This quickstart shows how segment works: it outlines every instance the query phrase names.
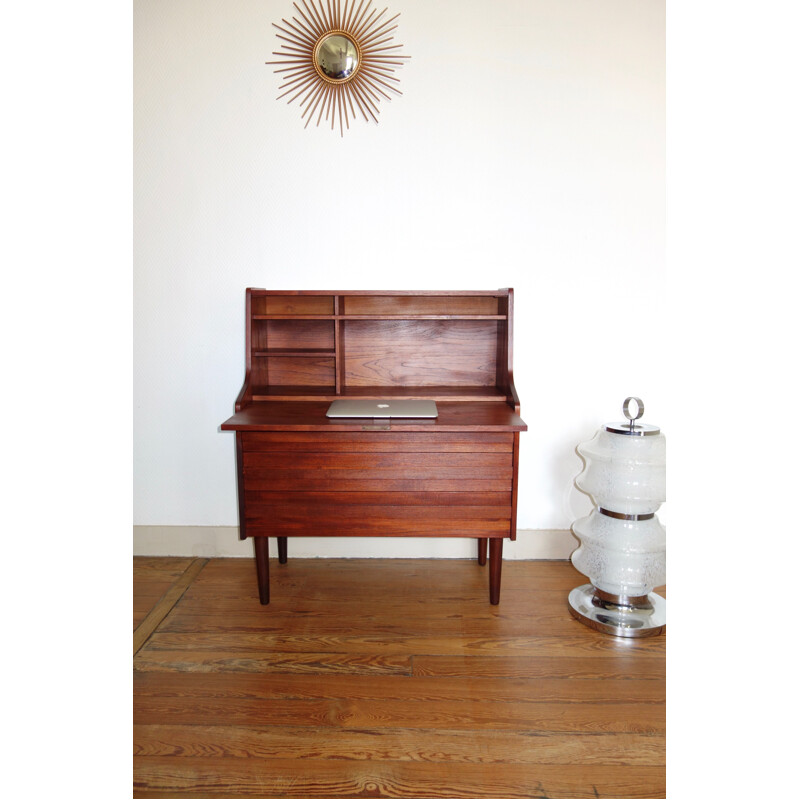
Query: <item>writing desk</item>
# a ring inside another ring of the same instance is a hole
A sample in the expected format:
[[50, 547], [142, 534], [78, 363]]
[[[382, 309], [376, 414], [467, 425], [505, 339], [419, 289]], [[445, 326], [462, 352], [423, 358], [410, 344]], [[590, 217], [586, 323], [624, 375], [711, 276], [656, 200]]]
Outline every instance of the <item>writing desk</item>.
[[[503, 539], [515, 539], [520, 431], [525, 431], [511, 372], [513, 290], [484, 292], [277, 292], [248, 288], [246, 295], [246, 376], [233, 416], [220, 426], [236, 433], [240, 538], [254, 537], [260, 601], [269, 603], [268, 536], [277, 537], [279, 560], [286, 563], [288, 536], [374, 536], [469, 537], [478, 539], [478, 562], [485, 565], [488, 545], [490, 602], [499, 603]], [[330, 419], [325, 416], [331, 401], [340, 397], [434, 399], [438, 406], [437, 419]]]

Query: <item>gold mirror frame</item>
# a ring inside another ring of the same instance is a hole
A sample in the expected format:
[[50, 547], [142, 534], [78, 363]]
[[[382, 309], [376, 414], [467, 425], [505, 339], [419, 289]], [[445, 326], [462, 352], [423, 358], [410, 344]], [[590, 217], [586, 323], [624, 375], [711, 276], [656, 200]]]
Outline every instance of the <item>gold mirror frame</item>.
[[[278, 100], [290, 94], [289, 104], [301, 96], [300, 107], [306, 106], [301, 118], [307, 115], [306, 128], [317, 111], [317, 127], [324, 116], [334, 130], [337, 116], [342, 137], [345, 126], [349, 129], [350, 118], [356, 119], [356, 106], [367, 122], [371, 119], [377, 124], [381, 97], [390, 100], [391, 96], [386, 90], [402, 95], [396, 85], [400, 80], [392, 74], [410, 57], [394, 52], [403, 46], [390, 44], [397, 25], [391, 25], [400, 14], [381, 22], [388, 8], [379, 13], [372, 6], [372, 0], [325, 0], [326, 10], [322, 0], [301, 0], [304, 10], [295, 1], [293, 5], [300, 17], [292, 17], [293, 23], [282, 18], [285, 28], [275, 24], [283, 50], [272, 52], [282, 60], [265, 63], [280, 66], [274, 72], [283, 74]], [[327, 74], [320, 62], [320, 49], [331, 36], [345, 37], [354, 47], [357, 56], [352, 71], [342, 77], [333, 77]]]

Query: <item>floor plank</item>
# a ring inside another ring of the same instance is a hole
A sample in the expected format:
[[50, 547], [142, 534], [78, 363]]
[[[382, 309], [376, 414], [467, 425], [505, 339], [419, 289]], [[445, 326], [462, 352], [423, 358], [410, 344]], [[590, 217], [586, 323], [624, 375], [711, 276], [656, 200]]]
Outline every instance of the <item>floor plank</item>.
[[497, 764], [515, 763], [632, 765], [655, 766], [664, 764], [664, 736], [659, 734], [647, 736], [624, 734], [613, 736], [589, 733], [579, 735], [548, 732], [485, 729], [481, 730], [384, 728], [375, 730], [330, 728], [322, 738], [314, 727], [301, 726], [186, 725], [151, 724], [134, 726], [135, 756], [157, 756], [267, 758], [416, 761]]
[[525, 636], [432, 634], [421, 635], [374, 632], [354, 635], [323, 632], [318, 634], [300, 633], [237, 631], [191, 631], [184, 633], [156, 633], [149, 638], [148, 651], [197, 651], [239, 653], [285, 652], [300, 653], [318, 651], [321, 645], [328, 651], [352, 654], [372, 654], [378, 652], [385, 655], [413, 653], [419, 655], [442, 656], [526, 656], [555, 657], [570, 656], [615, 657], [636, 648], [636, 658], [662, 658], [665, 650], [665, 637], [654, 637], [623, 646], [611, 637], [586, 637], [580, 629], [569, 635], [531, 635]]
[[488, 769], [484, 764], [441, 762], [368, 761], [272, 759], [217, 757], [196, 758], [140, 756], [135, 778], [135, 797], [200, 797], [313, 798], [398, 797], [467, 798], [478, 797], [501, 798], [639, 798], [666, 797], [663, 767], [571, 764], [569, 770], [560, 764], [506, 764]]
[[191, 725], [235, 723], [245, 725], [306, 725], [320, 728], [320, 736], [328, 727], [369, 729], [398, 728], [460, 730], [496, 729], [571, 732], [663, 734], [665, 730], [665, 715], [663, 706], [633, 703], [596, 704], [570, 703], [524, 703], [489, 702], [476, 698], [455, 703], [450, 701], [344, 700], [273, 700], [268, 702], [225, 698], [192, 702], [147, 698], [135, 701], [133, 719], [140, 724], [178, 724]]
[[147, 672], [135, 671], [133, 683], [136, 697], [185, 697], [191, 702], [204, 698], [283, 699], [328, 699], [450, 701], [456, 702], [476, 698], [513, 703], [552, 701], [562, 703], [665, 703], [665, 683], [660, 680], [643, 680], [632, 674], [624, 681], [602, 681], [574, 678], [567, 680], [550, 676], [530, 679], [510, 678], [496, 680], [492, 678], [465, 676], [445, 680], [429, 677], [369, 676], [281, 674]]
[[149, 648], [134, 659], [134, 667], [138, 670], [155, 670], [217, 672], [264, 672], [320, 674], [341, 673], [361, 675], [382, 674], [411, 674], [411, 660], [410, 656], [354, 655], [338, 653], [284, 653], [266, 652], [262, 654], [248, 656], [232, 652], [182, 650], [176, 651], [157, 650]]

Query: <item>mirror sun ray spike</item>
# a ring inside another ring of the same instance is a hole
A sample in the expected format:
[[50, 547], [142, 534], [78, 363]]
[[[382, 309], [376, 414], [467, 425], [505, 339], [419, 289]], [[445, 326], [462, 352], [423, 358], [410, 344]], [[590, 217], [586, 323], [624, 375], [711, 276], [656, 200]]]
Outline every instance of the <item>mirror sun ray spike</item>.
[[288, 105], [300, 98], [301, 119], [307, 115], [306, 128], [317, 112], [317, 127], [324, 118], [335, 129], [337, 122], [342, 136], [359, 111], [366, 121], [378, 122], [380, 96], [390, 100], [392, 96], [385, 91], [402, 94], [396, 85], [400, 80], [392, 74], [410, 57], [396, 52], [404, 45], [392, 45], [393, 33], [398, 27], [394, 22], [400, 15], [386, 19], [388, 7], [379, 13], [370, 0], [302, 0], [292, 3], [299, 16], [292, 16], [292, 22], [282, 18], [283, 26], [273, 22], [282, 49], [272, 52], [281, 59], [265, 63], [277, 67], [274, 72], [281, 75], [278, 100], [289, 96]]

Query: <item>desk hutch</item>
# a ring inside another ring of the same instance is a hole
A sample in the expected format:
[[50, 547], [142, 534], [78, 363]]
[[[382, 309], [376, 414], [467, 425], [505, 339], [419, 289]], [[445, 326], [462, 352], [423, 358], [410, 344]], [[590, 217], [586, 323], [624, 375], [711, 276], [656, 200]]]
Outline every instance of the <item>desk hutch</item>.
[[[233, 415], [221, 429], [235, 431], [240, 531], [240, 538], [254, 537], [260, 603], [269, 603], [268, 537], [277, 537], [279, 562], [286, 563], [288, 536], [363, 536], [472, 537], [478, 540], [478, 562], [485, 565], [488, 542], [490, 603], [499, 603], [503, 539], [515, 540], [518, 484], [519, 433], [528, 429], [522, 419], [512, 371], [513, 290], [444, 292], [374, 291], [277, 291], [246, 289], [246, 373]], [[330, 419], [325, 416], [331, 401], [342, 398], [436, 400], [438, 419]]]

